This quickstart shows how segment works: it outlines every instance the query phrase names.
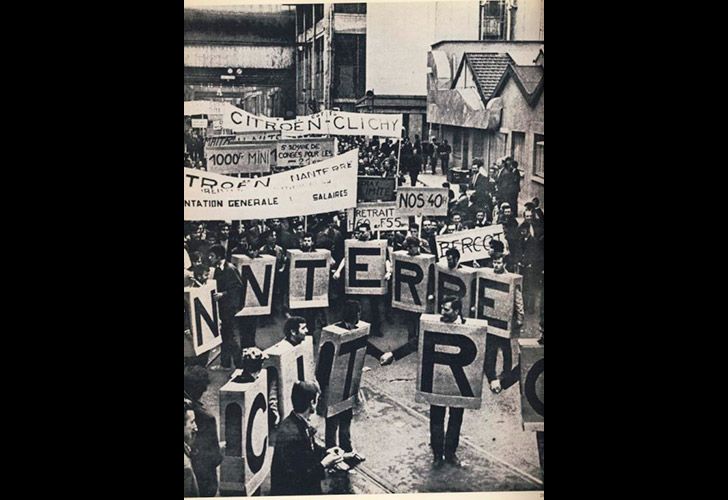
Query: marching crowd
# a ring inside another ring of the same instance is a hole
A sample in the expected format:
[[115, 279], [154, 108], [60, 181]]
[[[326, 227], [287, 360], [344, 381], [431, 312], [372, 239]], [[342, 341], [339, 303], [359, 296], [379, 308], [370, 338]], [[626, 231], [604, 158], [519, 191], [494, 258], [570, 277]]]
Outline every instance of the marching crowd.
[[[360, 319], [371, 324], [370, 336], [385, 336], [382, 318], [391, 321], [391, 262], [387, 266], [388, 293], [384, 296], [347, 296], [343, 291], [344, 239], [354, 238], [365, 241], [375, 238], [368, 221], [348, 221], [346, 211], [304, 217], [246, 221], [184, 222], [184, 287], [202, 286], [208, 279], [216, 279], [222, 339], [220, 365], [209, 369], [245, 368], [246, 354], [256, 347], [256, 328], [268, 324], [272, 318], [264, 316], [235, 317], [240, 301], [240, 284], [230, 257], [236, 253], [249, 256], [268, 255], [277, 258], [271, 316], [285, 317], [284, 337], [293, 343], [300, 332], [312, 335], [317, 346], [322, 327], [341, 319], [342, 328], [354, 328]], [[469, 183], [450, 187], [448, 216], [422, 218], [419, 225], [412, 216], [408, 231], [384, 231], [376, 235], [388, 241], [389, 251], [405, 250], [411, 255], [436, 252], [435, 236], [501, 223], [505, 234], [505, 244], [492, 239], [489, 258], [462, 264], [458, 250], [450, 249], [442, 258], [452, 270], [464, 264], [474, 267], [492, 267], [495, 272], [512, 272], [523, 276], [522, 294], [517, 294], [515, 312], [517, 328], [523, 324], [524, 314], [540, 314], [541, 344], [543, 339], [544, 213], [537, 197], [519, 208], [518, 201], [520, 178], [517, 162], [508, 157], [489, 167], [476, 159]], [[317, 380], [297, 382], [291, 395], [294, 411], [277, 422], [278, 436], [271, 474], [271, 494], [318, 494], [324, 471], [356, 455], [350, 438], [351, 410], [326, 421], [326, 448], [314, 441], [307, 419], [316, 407], [325, 377], [317, 373]], [[200, 356], [185, 352], [185, 496], [214, 496], [218, 491], [217, 468], [222, 461], [214, 416], [201, 404], [201, 397], [209, 384], [208, 353]], [[399, 185], [404, 184], [404, 174], [409, 174], [413, 186], [423, 168], [435, 172], [438, 162], [443, 173], [447, 174], [451, 149], [446, 141], [421, 142], [417, 135], [413, 143], [406, 137], [401, 144], [355, 137], [338, 137], [339, 153], [359, 148], [359, 174], [394, 178], [400, 173]], [[331, 251], [330, 307], [292, 311], [287, 307], [288, 265], [286, 251], [290, 249], [309, 251], [324, 249]], [[447, 462], [459, 465], [456, 451], [464, 409], [431, 406], [431, 441], [435, 467]], [[506, 386], [511, 363], [510, 343], [492, 340], [484, 369], [492, 392], [498, 393]], [[369, 343], [367, 351], [385, 366], [417, 350], [419, 314], [403, 312], [408, 331], [408, 344], [391, 352], [382, 352]], [[444, 297], [441, 308], [443, 322], [466, 321], [459, 296]], [[503, 373], [495, 374], [495, 348], [503, 350]], [[447, 431], [443, 426], [447, 410], [450, 414]], [[186, 312], [185, 336], [190, 337]], [[522, 223], [515, 219], [521, 213]]]

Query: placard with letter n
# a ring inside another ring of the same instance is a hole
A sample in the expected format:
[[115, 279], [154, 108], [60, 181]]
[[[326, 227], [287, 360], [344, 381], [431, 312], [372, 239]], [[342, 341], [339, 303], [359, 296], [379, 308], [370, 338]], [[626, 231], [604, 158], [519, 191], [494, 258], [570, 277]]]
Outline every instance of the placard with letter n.
[[346, 239], [345, 244], [345, 294], [384, 295], [387, 290], [387, 284], [384, 278], [386, 271], [385, 263], [387, 248], [387, 240], [360, 241], [355, 239]]
[[235, 316], [254, 316], [271, 314], [271, 306], [276, 263], [276, 257], [269, 255], [262, 255], [253, 259], [245, 255], [233, 254], [231, 258], [231, 263], [238, 268], [244, 285], [243, 292], [242, 308]]
[[415, 400], [435, 405], [477, 409], [481, 407], [482, 400], [481, 396], [487, 327], [487, 322], [475, 319], [467, 319], [465, 325], [458, 320], [452, 323], [441, 322], [439, 315], [423, 314], [420, 321], [419, 356], [417, 382]]
[[231, 376], [231, 380], [221, 387], [219, 393], [221, 434], [225, 441], [224, 457], [220, 467], [220, 493], [224, 496], [244, 493], [249, 496], [260, 486], [269, 472], [272, 459], [272, 454], [269, 449], [268, 429], [267, 374], [263, 369], [255, 381], [248, 383], [237, 383], [232, 381], [242, 370], [236, 370]]
[[213, 295], [216, 291], [216, 280], [209, 280], [206, 284], [197, 288], [184, 288], [185, 306], [190, 329], [192, 334], [192, 345], [195, 355], [200, 355], [221, 344], [219, 325], [218, 304], [213, 300]]
[[459, 297], [462, 302], [462, 315], [465, 317], [475, 317], [475, 311], [471, 310], [476, 304], [476, 291], [475, 282], [477, 271], [474, 267], [461, 266], [457, 269], [451, 269], [445, 264], [441, 263], [437, 263], [435, 267], [436, 271], [436, 311], [440, 311], [442, 300], [446, 295], [453, 295]]
[[296, 249], [288, 250], [289, 264], [289, 309], [297, 309], [315, 307], [329, 307], [330, 254], [330, 250], [317, 250], [313, 252], [305, 252]]
[[402, 310], [423, 313], [427, 312], [428, 303], [427, 299], [432, 285], [431, 280], [434, 280], [434, 272], [435, 256], [430, 254], [422, 254], [415, 256], [410, 256], [405, 250], [393, 251], [393, 284], [392, 307]]
[[521, 275], [512, 273], [496, 273], [490, 268], [480, 268], [477, 273], [477, 295], [476, 318], [487, 320], [488, 324], [488, 333], [507, 338], [511, 337], [513, 327], [512, 323], [514, 311], [514, 304], [516, 289], [522, 289], [523, 279]]
[[299, 344], [294, 346], [285, 339], [265, 350], [269, 357], [264, 363], [264, 367], [268, 372], [269, 386], [272, 377], [276, 377], [278, 392], [277, 396], [278, 404], [278, 410], [281, 420], [289, 415], [293, 409], [291, 397], [293, 385], [298, 380], [314, 380], [314, 367], [313, 336], [308, 336]]
[[323, 409], [325, 417], [330, 417], [353, 407], [360, 386], [361, 376], [366, 354], [367, 344], [367, 339], [370, 329], [370, 324], [360, 320], [356, 329], [348, 330], [335, 324], [326, 326], [322, 329], [316, 371], [317, 378], [322, 386]]
[[521, 401], [523, 428], [528, 431], [544, 431], [544, 347], [538, 343], [537, 339], [530, 338], [526, 339], [519, 339], [521, 378]]

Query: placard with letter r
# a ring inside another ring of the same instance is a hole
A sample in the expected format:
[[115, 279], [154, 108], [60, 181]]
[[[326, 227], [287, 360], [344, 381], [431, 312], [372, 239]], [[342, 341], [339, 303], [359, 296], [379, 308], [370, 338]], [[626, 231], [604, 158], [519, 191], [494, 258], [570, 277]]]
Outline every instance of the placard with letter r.
[[423, 314], [420, 320], [420, 331], [418, 357], [418, 370], [415, 400], [435, 405], [475, 409], [480, 408], [482, 402], [481, 393], [484, 375], [483, 371], [484, 365], [487, 324], [486, 320], [468, 319], [464, 325], [459, 319], [452, 323], [442, 322], [439, 315]]

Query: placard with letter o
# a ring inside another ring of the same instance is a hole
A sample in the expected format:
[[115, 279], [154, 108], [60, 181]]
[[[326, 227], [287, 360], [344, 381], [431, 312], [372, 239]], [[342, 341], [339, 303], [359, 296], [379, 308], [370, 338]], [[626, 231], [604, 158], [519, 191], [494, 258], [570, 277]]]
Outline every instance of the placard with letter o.
[[314, 380], [314, 363], [313, 336], [307, 336], [300, 344], [294, 346], [285, 339], [263, 351], [270, 357], [263, 364], [270, 376], [275, 376], [277, 381], [278, 395], [277, 393], [278, 409], [281, 420], [288, 416], [293, 409], [291, 397], [294, 383], [300, 380]]
[[523, 426], [524, 430], [537, 431], [544, 431], [544, 347], [538, 343], [537, 339], [529, 338], [527, 339], [519, 339], [521, 376], [521, 401]]
[[244, 285], [242, 309], [235, 316], [254, 316], [271, 314], [271, 307], [276, 264], [276, 257], [269, 255], [262, 255], [254, 259], [244, 255], [235, 254], [231, 256], [231, 263], [236, 266], [241, 276]]
[[387, 290], [387, 284], [384, 278], [386, 271], [385, 263], [387, 248], [387, 240], [360, 241], [355, 239], [346, 239], [345, 244], [345, 294], [384, 295]]
[[330, 250], [318, 250], [311, 252], [305, 252], [296, 249], [288, 250], [289, 264], [289, 309], [296, 309], [316, 307], [328, 307], [329, 303], [330, 257]]
[[353, 407], [360, 386], [361, 376], [366, 354], [367, 340], [370, 329], [370, 324], [360, 320], [356, 329], [350, 330], [335, 325], [328, 325], [322, 329], [316, 371], [317, 379], [323, 377], [322, 399], [325, 417], [330, 417]]
[[481, 395], [484, 373], [483, 373], [487, 327], [487, 321], [467, 318], [465, 325], [458, 320], [453, 323], [446, 323], [441, 320], [439, 315], [423, 314], [420, 320], [420, 335], [419, 339], [417, 384], [415, 398], [417, 402], [424, 402], [435, 405], [477, 409], [481, 407], [482, 400]]
[[[228, 494], [241, 494], [252, 495], [269, 473], [273, 455], [269, 449], [267, 391], [267, 373], [263, 369], [253, 383], [236, 383], [231, 380], [221, 387], [219, 392], [221, 437], [225, 442], [224, 456], [220, 468], [220, 492]], [[235, 378], [242, 370], [237, 370], [231, 375], [231, 379]]]
[[496, 273], [490, 268], [482, 268], [477, 271], [476, 289], [477, 293], [476, 318], [488, 320], [488, 333], [509, 339], [513, 329], [512, 321], [514, 312], [514, 302], [516, 287], [522, 288], [523, 279], [521, 275], [512, 273]]
[[405, 250], [393, 251], [393, 284], [392, 307], [403, 310], [423, 313], [427, 312], [428, 303], [427, 298], [434, 283], [430, 283], [434, 278], [434, 270], [435, 256], [430, 254], [422, 254], [415, 256], [410, 256]]

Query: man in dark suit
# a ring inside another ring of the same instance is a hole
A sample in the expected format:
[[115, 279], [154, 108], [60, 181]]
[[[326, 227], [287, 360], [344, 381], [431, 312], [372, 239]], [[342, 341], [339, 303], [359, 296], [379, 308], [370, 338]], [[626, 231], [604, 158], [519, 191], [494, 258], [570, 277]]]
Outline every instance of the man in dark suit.
[[237, 368], [242, 368], [241, 349], [235, 334], [235, 315], [242, 306], [243, 281], [235, 266], [225, 260], [225, 250], [222, 246], [216, 245], [210, 248], [209, 259], [211, 264], [215, 269], [214, 279], [217, 283], [217, 292], [212, 296], [218, 301], [221, 323], [221, 369], [231, 369], [231, 358]]
[[534, 313], [538, 295], [542, 286], [541, 279], [544, 268], [544, 232], [543, 223], [535, 218], [532, 210], [526, 209], [524, 213], [524, 222], [518, 227], [519, 237], [520, 270], [523, 277], [523, 289], [525, 309], [530, 314]]
[[316, 431], [309, 423], [309, 419], [315, 408], [320, 390], [318, 384], [312, 381], [297, 381], [293, 387], [291, 396], [293, 411], [281, 423], [278, 430], [271, 468], [271, 495], [322, 495], [321, 480], [325, 478], [325, 470], [342, 461], [345, 456], [340, 448], [336, 447], [326, 450], [315, 442], [314, 436]]

